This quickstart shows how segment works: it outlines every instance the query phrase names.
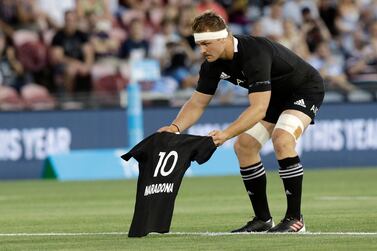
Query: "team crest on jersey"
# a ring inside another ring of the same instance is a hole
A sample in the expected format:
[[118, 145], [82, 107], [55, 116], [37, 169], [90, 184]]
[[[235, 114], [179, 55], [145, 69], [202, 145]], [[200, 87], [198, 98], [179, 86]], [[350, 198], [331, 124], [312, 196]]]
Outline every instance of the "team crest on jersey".
[[239, 85], [245, 81], [238, 79], [236, 79], [236, 80], [238, 85]]

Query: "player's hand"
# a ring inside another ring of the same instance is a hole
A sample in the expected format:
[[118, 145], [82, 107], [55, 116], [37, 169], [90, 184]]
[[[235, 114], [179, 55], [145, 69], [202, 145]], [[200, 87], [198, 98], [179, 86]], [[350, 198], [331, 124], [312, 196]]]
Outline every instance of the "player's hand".
[[215, 145], [217, 146], [221, 146], [223, 143], [229, 139], [228, 135], [223, 131], [218, 130], [214, 130], [209, 133], [209, 136], [211, 136], [213, 140]]
[[178, 129], [176, 129], [178, 128], [172, 125], [168, 125], [170, 126], [165, 126], [159, 129], [158, 128], [158, 132], [166, 132], [177, 133], [177, 132], [179, 133]]

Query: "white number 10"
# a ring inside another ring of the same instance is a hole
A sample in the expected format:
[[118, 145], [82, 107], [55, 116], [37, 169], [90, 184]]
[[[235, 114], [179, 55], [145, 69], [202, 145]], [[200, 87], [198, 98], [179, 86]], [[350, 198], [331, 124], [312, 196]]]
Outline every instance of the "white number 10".
[[[158, 174], [161, 167], [161, 171], [160, 172], [162, 176], [168, 176], [173, 170], [177, 162], [178, 158], [178, 153], [175, 151], [170, 151], [166, 157], [165, 158], [166, 152], [161, 152], [159, 153], [159, 157], [160, 157], [154, 173], [153, 177], [157, 177]], [[166, 165], [168, 160], [171, 156], [172, 157], [174, 158], [173, 163], [170, 169], [166, 171], [165, 168]]]

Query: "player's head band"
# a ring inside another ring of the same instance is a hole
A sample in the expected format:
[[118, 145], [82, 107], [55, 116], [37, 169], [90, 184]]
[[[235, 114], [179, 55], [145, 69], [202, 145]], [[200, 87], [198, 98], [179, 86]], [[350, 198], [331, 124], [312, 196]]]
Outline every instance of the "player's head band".
[[192, 34], [194, 35], [195, 42], [203, 41], [206, 40], [210, 40], [226, 38], [228, 35], [228, 31], [225, 29], [222, 30], [213, 32], [206, 32], [196, 33]]

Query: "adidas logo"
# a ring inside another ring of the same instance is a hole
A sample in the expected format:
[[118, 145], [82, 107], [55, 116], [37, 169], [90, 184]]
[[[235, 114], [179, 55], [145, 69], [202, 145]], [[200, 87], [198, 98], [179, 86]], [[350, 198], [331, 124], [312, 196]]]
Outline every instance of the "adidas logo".
[[250, 195], [254, 195], [254, 193], [248, 190], [247, 193]]
[[220, 76], [220, 79], [225, 79], [223, 80], [230, 78], [230, 76], [223, 72], [222, 72]]
[[306, 107], [305, 103], [303, 99], [302, 99], [295, 101], [294, 104], [297, 105], [301, 106], [305, 108], [306, 108]]
[[288, 190], [285, 191], [286, 195], [292, 195], [292, 193]]

